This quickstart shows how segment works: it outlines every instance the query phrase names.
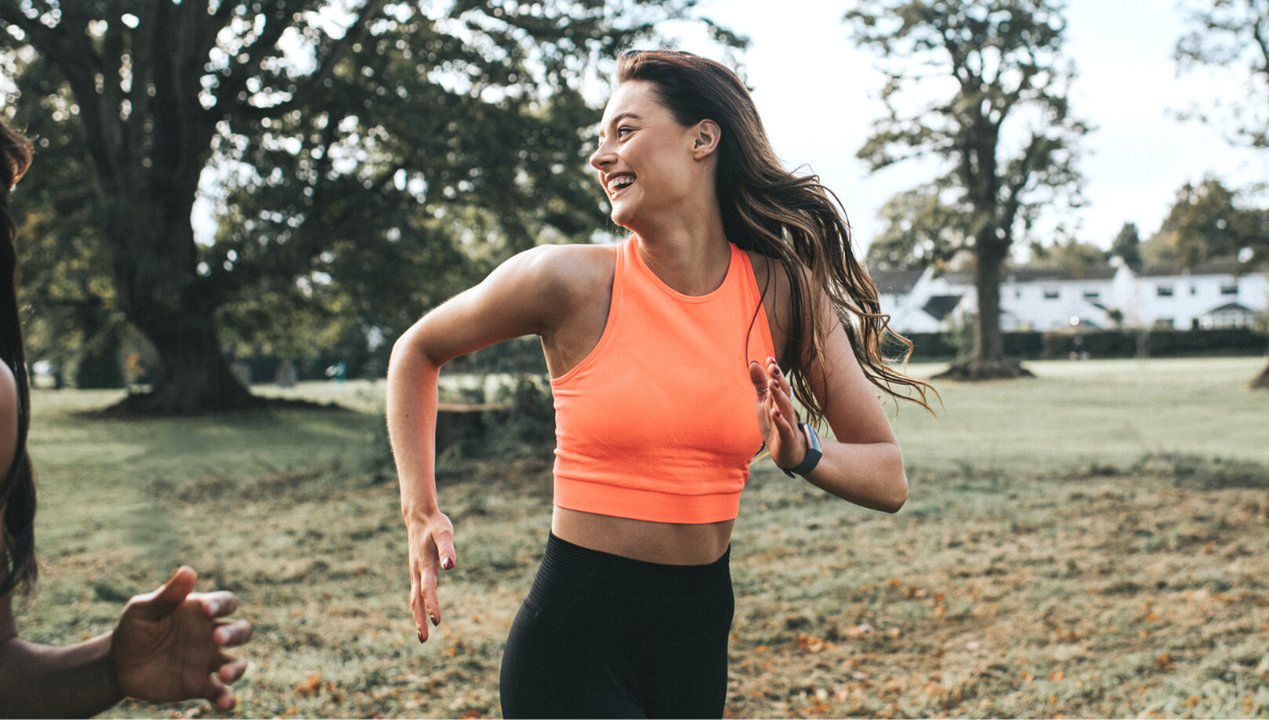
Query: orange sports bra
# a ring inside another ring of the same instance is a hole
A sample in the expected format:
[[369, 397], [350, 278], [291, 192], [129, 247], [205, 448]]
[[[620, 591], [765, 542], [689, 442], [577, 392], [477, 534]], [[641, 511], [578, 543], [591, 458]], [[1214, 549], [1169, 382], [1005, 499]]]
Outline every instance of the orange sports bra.
[[763, 444], [748, 363], [775, 355], [767, 316], [748, 255], [733, 242], [727, 276], [717, 289], [701, 297], [682, 294], [663, 283], [642, 260], [633, 234], [618, 245], [611, 302], [604, 330], [596, 346], [580, 363], [560, 377], [551, 379], [557, 443], [554, 453], [554, 504], [567, 509], [659, 522], [705, 524], [736, 518], [752, 460]]

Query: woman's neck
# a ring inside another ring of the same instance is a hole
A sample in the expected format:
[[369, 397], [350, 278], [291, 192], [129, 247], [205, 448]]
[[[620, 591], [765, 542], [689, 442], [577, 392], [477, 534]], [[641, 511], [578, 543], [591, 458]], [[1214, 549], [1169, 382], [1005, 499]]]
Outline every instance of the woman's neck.
[[662, 281], [677, 291], [689, 295], [704, 295], [718, 287], [727, 273], [731, 256], [730, 243], [724, 231], [721, 216], [715, 202], [711, 212], [689, 213], [674, 213], [670, 220], [634, 228], [634, 239], [637, 243], [636, 251]]

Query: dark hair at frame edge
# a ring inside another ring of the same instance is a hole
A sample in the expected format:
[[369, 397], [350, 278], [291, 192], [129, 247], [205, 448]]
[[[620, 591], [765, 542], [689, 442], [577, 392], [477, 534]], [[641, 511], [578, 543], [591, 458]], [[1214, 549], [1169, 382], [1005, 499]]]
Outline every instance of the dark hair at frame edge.
[[[628, 50], [619, 53], [616, 70], [617, 82], [639, 80], [652, 82], [657, 99], [684, 128], [709, 117], [720, 125], [716, 191], [727, 237], [741, 248], [754, 251], [783, 265], [792, 292], [792, 328], [814, 327], [812, 333], [792, 332], [779, 364], [785, 370], [795, 396], [809, 412], [804, 421], [819, 428], [825, 415], [804, 374], [819, 353], [833, 318], [841, 324], [868, 380], [893, 398], [911, 401], [936, 414], [926, 401], [927, 388], [941, 398], [934, 386], [890, 368], [882, 344], [888, 339], [906, 348], [897, 362], [906, 363], [913, 351], [913, 342], [889, 327], [890, 314], [882, 313], [876, 287], [866, 269], [854, 258], [850, 227], [837, 195], [820, 183], [818, 175], [799, 177], [784, 169], [771, 146], [750, 93], [736, 73], [722, 64], [682, 50]], [[826, 292], [835, 318], [816, 317], [810, 282]], [[913, 388], [921, 398], [894, 391], [893, 384]], [[749, 332], [758, 315], [756, 307]]]
[[0, 482], [0, 516], [3, 527], [0, 544], [0, 598], [21, 585], [29, 592], [39, 576], [35, 553], [34, 524], [36, 505], [36, 491], [33, 471], [26, 448], [27, 433], [29, 425], [29, 386], [17, 298], [17, 258], [15, 240], [16, 227], [8, 206], [9, 192], [30, 166], [33, 152], [30, 141], [0, 121], [0, 356], [14, 374], [19, 399], [17, 439], [13, 464], [3, 469], [4, 475]]

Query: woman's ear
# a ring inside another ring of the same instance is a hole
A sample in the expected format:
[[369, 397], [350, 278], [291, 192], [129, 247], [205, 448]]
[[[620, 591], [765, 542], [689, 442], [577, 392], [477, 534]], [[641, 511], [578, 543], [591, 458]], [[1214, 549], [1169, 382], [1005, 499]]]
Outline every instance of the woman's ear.
[[715, 121], [708, 119], [702, 119], [695, 127], [692, 134], [693, 140], [692, 147], [694, 159], [702, 159], [715, 151], [720, 140], [721, 134], [721, 128]]

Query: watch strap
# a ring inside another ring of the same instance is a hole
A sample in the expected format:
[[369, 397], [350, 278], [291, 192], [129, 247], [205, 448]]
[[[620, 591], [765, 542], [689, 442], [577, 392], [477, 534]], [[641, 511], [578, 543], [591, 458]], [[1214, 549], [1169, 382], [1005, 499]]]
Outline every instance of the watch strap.
[[794, 477], [796, 473], [804, 476], [816, 466], [822, 457], [822, 448], [818, 435], [813, 426], [800, 422], [796, 426], [806, 434], [808, 441], [807, 451], [803, 459], [797, 466], [788, 469], [780, 468], [788, 477]]

